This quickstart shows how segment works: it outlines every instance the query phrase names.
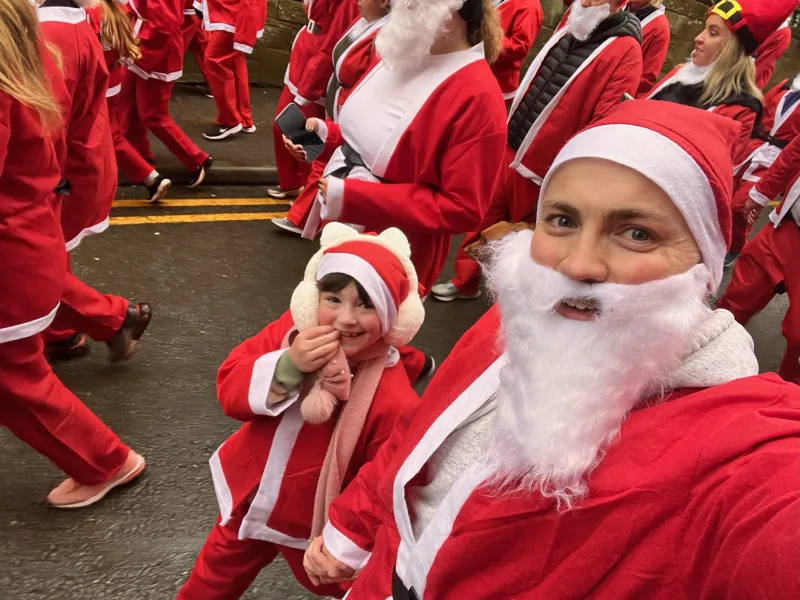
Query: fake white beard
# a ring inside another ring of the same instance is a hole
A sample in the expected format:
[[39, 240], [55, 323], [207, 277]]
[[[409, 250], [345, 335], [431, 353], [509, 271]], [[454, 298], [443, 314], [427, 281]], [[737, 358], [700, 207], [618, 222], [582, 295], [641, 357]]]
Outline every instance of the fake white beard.
[[594, 31], [600, 23], [610, 16], [611, 12], [611, 6], [607, 4], [589, 7], [583, 7], [580, 0], [574, 0], [571, 5], [567, 23], [567, 31], [580, 41], [585, 41]]
[[377, 35], [375, 44], [379, 55], [388, 68], [395, 69], [412, 69], [419, 66], [424, 56], [429, 54], [431, 47], [451, 19], [454, 12], [462, 7], [464, 0], [399, 0], [393, 4], [387, 21]]
[[[487, 251], [492, 258], [486, 270], [489, 285], [500, 306], [507, 363], [502, 369], [485, 460], [493, 468], [494, 476], [489, 480], [504, 492], [536, 490], [557, 500], [559, 509], [569, 509], [587, 493], [586, 477], [601, 460], [604, 448], [613, 440], [630, 411], [640, 402], [663, 394], [669, 377], [678, 371], [694, 327], [713, 312], [703, 303], [710, 274], [702, 263], [681, 275], [639, 285], [598, 284], [590, 285], [574, 281], [552, 269], [536, 264], [530, 257], [531, 231], [522, 231], [495, 243]], [[594, 298], [603, 309], [598, 319], [590, 322], [571, 321], [552, 310], [564, 298]]]

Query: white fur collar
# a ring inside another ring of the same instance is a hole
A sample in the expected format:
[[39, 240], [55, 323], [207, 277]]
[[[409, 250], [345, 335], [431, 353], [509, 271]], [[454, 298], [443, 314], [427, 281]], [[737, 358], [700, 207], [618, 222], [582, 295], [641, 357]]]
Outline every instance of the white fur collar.
[[792, 83], [791, 88], [794, 91], [800, 91], [800, 74], [798, 74]]
[[690, 59], [677, 71], [669, 83], [679, 83], [685, 85], [694, 85], [703, 82], [713, 67], [713, 64], [703, 67], [696, 66]]

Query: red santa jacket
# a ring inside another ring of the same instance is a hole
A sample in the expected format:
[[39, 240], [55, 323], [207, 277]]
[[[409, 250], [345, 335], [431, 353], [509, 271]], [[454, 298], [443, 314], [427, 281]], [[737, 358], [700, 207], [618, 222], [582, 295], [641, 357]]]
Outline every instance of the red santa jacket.
[[790, 46], [792, 41], [792, 32], [787, 22], [765, 40], [763, 44], [757, 49], [754, 55], [755, 59], [756, 73], [756, 84], [761, 90], [768, 84], [774, 72], [775, 68], [777, 62]]
[[[363, 157], [371, 167], [372, 180], [345, 179], [341, 206], [329, 205], [330, 215], [323, 217], [362, 225], [371, 230], [380, 231], [392, 226], [400, 228], [408, 237], [420, 283], [427, 290], [433, 285], [447, 257], [451, 235], [475, 230], [481, 222], [500, 172], [506, 135], [505, 109], [499, 87], [484, 57], [482, 44], [467, 51], [454, 53], [430, 68], [419, 71], [410, 85], [417, 86], [416, 100], [387, 138], [376, 157]], [[326, 160], [346, 141], [357, 146], [358, 124], [370, 119], [369, 107], [380, 103], [383, 91], [376, 77], [385, 67], [380, 63], [365, 75], [342, 108], [339, 124], [329, 122], [325, 150], [319, 159]]]
[[750, 192], [750, 197], [755, 201], [765, 206], [772, 200], [783, 194], [783, 198], [778, 206], [770, 215], [771, 220], [777, 228], [800, 197], [800, 134], [798, 134], [782, 152]]
[[497, 79], [506, 101], [513, 99], [520, 82], [520, 72], [523, 62], [531, 48], [543, 24], [544, 14], [539, 0], [501, 0], [498, 7], [502, 28], [504, 33], [502, 50], [498, 58], [492, 66], [492, 71]]
[[[238, 511], [245, 513], [239, 532], [240, 537], [259, 539], [294, 548], [304, 549], [308, 546], [316, 490], [321, 469], [334, 429], [334, 419], [318, 426], [303, 422], [296, 393], [280, 404], [268, 408], [266, 399], [278, 358], [283, 354], [282, 341], [295, 326], [288, 312], [259, 333], [236, 348], [221, 366], [217, 382], [218, 398], [225, 414], [244, 423], [241, 428], [224, 442], [210, 460], [223, 525]], [[345, 486], [354, 478], [360, 468], [372, 459], [390, 434], [399, 415], [406, 410], [415, 411], [418, 401], [401, 364], [397, 363], [384, 370], [344, 480]]]
[[183, 20], [184, 0], [128, 0], [129, 7], [135, 16], [133, 24], [135, 34], [139, 37], [142, 56], [135, 64], [128, 65], [128, 68], [144, 79], [152, 78], [167, 82], [175, 81], [182, 76], [184, 50], [181, 33]]
[[[764, 98], [764, 110], [761, 123], [761, 131], [773, 142], [784, 144], [789, 142], [800, 133], [800, 111], [798, 107], [799, 103], [795, 103], [790, 106], [786, 106], [787, 98], [791, 90], [788, 81], [783, 81], [768, 92]], [[766, 136], [762, 135], [750, 139], [743, 153], [745, 159], [736, 166], [735, 174], [739, 179], [755, 183], [774, 162], [781, 152], [780, 146], [762, 139]]]
[[90, 24], [97, 37], [101, 42], [105, 64], [109, 74], [108, 88], [106, 94], [106, 98], [118, 95], [121, 91], [122, 71], [119, 54], [107, 44], [102, 35], [103, 11], [102, 3], [94, 7], [87, 10], [88, 18]]
[[643, 96], [652, 89], [658, 79], [667, 56], [671, 35], [670, 24], [666, 14], [665, 6], [661, 6], [642, 20], [642, 45], [643, 64], [642, 75], [637, 92], [637, 97]]
[[87, 19], [86, 11], [76, 5], [64, 6], [64, 2], [46, 0], [38, 9], [44, 39], [59, 50], [66, 94], [58, 98], [66, 124], [66, 159], [62, 175], [71, 185], [70, 193], [62, 198], [61, 221], [67, 250], [75, 249], [84, 237], [104, 231], [108, 226], [108, 219], [117, 184], [117, 167], [114, 154], [106, 98], [108, 75], [101, 46]]
[[[203, 17], [203, 23], [205, 31], [223, 31], [234, 34], [233, 48], [248, 54], [252, 53], [257, 40], [263, 36], [267, 15], [267, 0], [201, 0], [201, 6]], [[192, 5], [197, 6], [197, 1]]]
[[462, 338], [427, 390], [417, 415], [402, 421], [376, 457], [333, 504], [324, 534], [326, 549], [353, 568], [370, 558], [346, 598], [360, 600], [390, 597], [393, 570], [423, 600], [452, 598], [536, 600], [543, 599], [760, 600], [798, 597], [800, 557], [796, 551], [800, 506], [800, 389], [771, 374], [741, 379], [705, 390], [684, 390], [632, 413], [590, 477], [588, 498], [573, 512], [559, 516], [554, 501], [535, 492], [498, 496], [493, 489], [481, 486], [489, 473], [480, 462], [470, 467], [458, 479], [420, 539], [414, 537], [405, 486], [424, 483], [425, 464], [450, 433], [479, 408], [497, 386], [503, 361], [496, 349], [500, 323], [496, 306]]
[[[642, 71], [642, 56], [639, 41], [632, 37], [611, 37], [602, 43], [592, 55], [585, 60], [543, 110], [528, 131], [510, 167], [539, 185], [563, 145], [574, 135], [595, 120], [601, 118], [623, 100], [624, 94], [633, 95], [638, 87]], [[539, 53], [525, 75], [511, 108], [509, 121], [523, 99], [551, 48], [556, 45], [567, 32], [564, 27], [556, 31]]]
[[[45, 133], [37, 113], [0, 90], [0, 258], [0, 344], [37, 335], [52, 322], [61, 297], [66, 261], [66, 252], [59, 217], [59, 201], [54, 192], [61, 178], [61, 166], [54, 139], [58, 139], [62, 132]], [[63, 82], [47, 49], [41, 48], [52, 88], [63, 87]]]

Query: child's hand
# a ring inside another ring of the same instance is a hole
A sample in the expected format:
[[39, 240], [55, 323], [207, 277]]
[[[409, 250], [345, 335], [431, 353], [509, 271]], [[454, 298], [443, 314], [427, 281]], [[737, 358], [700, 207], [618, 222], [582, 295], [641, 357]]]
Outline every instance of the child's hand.
[[303, 373], [310, 373], [318, 370], [335, 356], [339, 347], [340, 333], [331, 326], [317, 326], [304, 330], [296, 336], [288, 351], [289, 355], [297, 369]]
[[322, 535], [313, 540], [305, 554], [304, 559], [304, 567], [310, 579], [314, 585], [324, 585], [339, 582], [350, 579], [355, 575], [355, 571], [331, 555], [325, 547]]

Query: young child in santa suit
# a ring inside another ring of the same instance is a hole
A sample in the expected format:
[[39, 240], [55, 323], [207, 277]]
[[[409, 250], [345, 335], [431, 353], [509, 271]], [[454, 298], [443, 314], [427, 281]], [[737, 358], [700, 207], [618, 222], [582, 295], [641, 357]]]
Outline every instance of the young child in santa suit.
[[302, 567], [303, 555], [309, 539], [322, 531], [328, 506], [387, 439], [401, 413], [415, 411], [418, 399], [410, 386], [395, 347], [409, 342], [423, 322], [424, 314], [407, 239], [398, 229], [390, 229], [379, 235], [361, 235], [348, 226], [332, 222], [322, 232], [321, 248], [308, 264], [303, 281], [293, 293], [290, 310], [258, 334], [235, 349], [221, 367], [217, 382], [220, 403], [225, 413], [245, 424], [217, 450], [210, 462], [221, 515], [201, 551], [189, 579], [178, 594], [179, 600], [218, 600], [239, 598], [263, 568], [282, 554], [300, 583], [315, 594], [342, 597], [341, 586], [313, 586]]
[[171, 186], [171, 181], [161, 176], [156, 169], [141, 156], [125, 137], [122, 126], [125, 118], [125, 108], [120, 96], [123, 71], [122, 62], [135, 63], [141, 56], [138, 40], [134, 34], [129, 14], [121, 8], [127, 4], [126, 0], [102, 0], [97, 6], [88, 10], [90, 24], [101, 41], [105, 63], [109, 73], [109, 81], [106, 97], [115, 155], [118, 166], [131, 181], [144, 185], [148, 193], [148, 202], [155, 203], [165, 196]]
[[[64, 85], [53, 91], [61, 106], [66, 128], [66, 157], [62, 165], [63, 190], [67, 192], [61, 208], [61, 222], [67, 251], [75, 250], [85, 237], [105, 231], [109, 223], [109, 215], [117, 185], [117, 171], [106, 99], [109, 77], [101, 47], [90, 24], [84, 7], [91, 7], [97, 4], [96, 0], [46, 0], [39, 5], [38, 13], [44, 40], [59, 51], [61, 71], [50, 75], [63, 80]], [[83, 334], [108, 345], [110, 362], [120, 362], [131, 358], [135, 346], [149, 324], [152, 308], [146, 303], [134, 304], [119, 296], [101, 293], [87, 285], [72, 273], [68, 259], [63, 292], [57, 313], [45, 335], [47, 356], [53, 359], [85, 356], [90, 349]]]
[[[755, 205], [760, 208], [782, 195], [782, 201], [770, 215], [771, 223], [763, 227], [751, 242], [746, 245], [736, 264], [731, 281], [716, 307], [730, 310], [738, 322], [744, 325], [758, 312], [764, 309], [777, 293], [786, 293], [789, 300], [789, 307], [782, 326], [782, 332], [787, 342], [787, 348], [778, 373], [787, 381], [800, 384], [800, 270], [797, 263], [800, 256], [800, 134], [798, 134], [750, 191], [750, 197]], [[753, 210], [749, 216], [751, 221], [755, 220], [757, 213]]]
[[493, 0], [498, 10], [503, 31], [502, 49], [497, 59], [491, 66], [492, 71], [497, 79], [507, 106], [510, 107], [519, 85], [522, 65], [535, 40], [543, 24], [544, 14], [539, 0]]

